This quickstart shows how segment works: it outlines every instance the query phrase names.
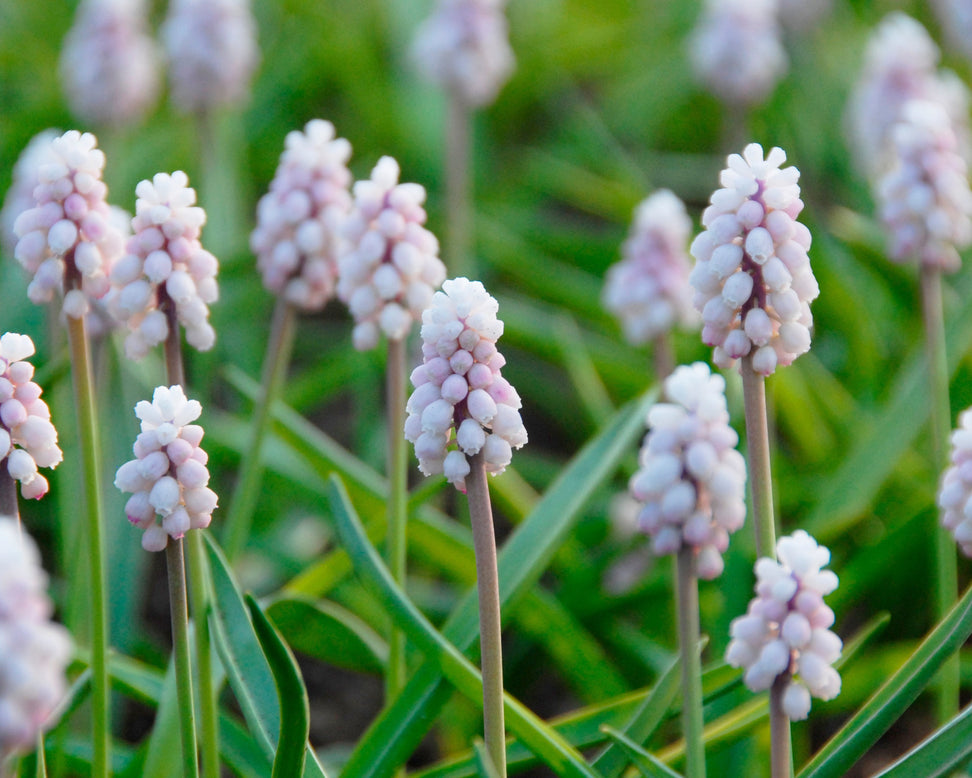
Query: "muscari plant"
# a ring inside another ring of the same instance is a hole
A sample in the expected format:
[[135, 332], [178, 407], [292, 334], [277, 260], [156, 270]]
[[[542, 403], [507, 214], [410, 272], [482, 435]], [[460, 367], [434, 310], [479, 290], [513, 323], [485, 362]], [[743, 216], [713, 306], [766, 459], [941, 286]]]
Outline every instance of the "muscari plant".
[[[16, 518], [19, 502], [53, 492], [85, 516], [86, 574], [45, 551], [55, 603], [75, 589], [91, 599], [82, 622], [63, 611], [75, 644], [55, 625], [28, 532], [44, 539], [65, 517], [29, 504], [21, 527], [4, 517], [0, 615], [0, 775], [275, 775], [503, 774], [541, 764], [557, 775], [720, 775], [731, 763], [774, 775], [847, 775], [959, 650], [972, 630], [970, 604], [938, 568], [915, 588], [944, 591], [928, 636], [894, 652], [867, 654], [880, 619], [853, 602], [881, 554], [865, 547], [845, 503], [873, 502], [890, 516], [920, 502], [929, 516], [951, 422], [948, 370], [971, 339], [968, 316], [941, 303], [924, 306], [928, 340], [900, 370], [931, 375], [930, 393], [904, 377], [876, 428], [821, 474], [802, 462], [813, 418], [826, 433], [842, 407], [859, 408], [835, 383], [856, 384], [835, 367], [833, 241], [862, 221], [838, 220], [837, 238], [821, 228], [822, 212], [797, 184], [819, 191], [822, 172], [795, 150], [802, 177], [779, 149], [751, 144], [729, 157], [707, 208], [708, 178], [681, 184], [644, 202], [602, 297], [632, 343], [599, 310], [597, 275], [579, 275], [515, 237], [521, 202], [476, 214], [485, 285], [442, 266], [434, 229], [453, 219], [420, 184], [399, 183], [400, 163], [383, 156], [368, 177], [353, 183], [351, 147], [325, 120], [291, 121], [275, 178], [251, 215], [251, 252], [221, 264], [202, 244], [205, 216], [185, 173], [157, 174], [137, 185], [133, 219], [108, 204], [104, 156], [87, 132], [42, 134], [15, 173], [21, 185], [3, 219], [9, 251], [31, 274], [24, 297], [47, 307], [47, 332], [35, 378], [32, 338], [7, 332], [0, 340], [0, 513]], [[868, 139], [857, 160], [876, 188], [872, 233], [886, 240], [892, 260], [919, 259], [924, 278], [955, 271], [969, 238], [966, 102], [956, 77], [936, 72], [937, 52], [907, 19], [891, 17], [918, 55], [906, 63], [873, 50], [856, 126]], [[166, 26], [173, 80], [173, 99], [208, 122], [219, 103], [239, 100], [256, 59], [243, 3], [227, 3], [222, 45], [189, 45], [173, 19]], [[492, 101], [511, 62], [508, 50], [477, 43], [474, 32], [506, 32], [501, 2], [441, 6], [467, 25], [468, 38], [427, 25], [421, 62], [453, 57], [490, 87], [465, 108]], [[122, 551], [152, 565], [139, 545], [167, 555], [173, 651], [121, 642], [114, 614], [126, 588], [147, 603], [151, 575], [118, 576]], [[307, 668], [320, 663], [385, 676], [383, 696], [361, 679], [354, 695], [374, 699], [369, 725], [342, 749], [324, 748], [319, 713], [332, 694]], [[956, 712], [957, 682], [952, 674], [937, 681], [940, 728], [885, 773], [942, 775], [969, 760], [968, 715]], [[938, 548], [969, 547], [968, 413], [952, 436], [951, 464], [940, 480]], [[893, 467], [925, 425], [939, 443], [925, 468], [909, 468], [911, 502], [882, 498], [879, 485], [899, 483]], [[602, 538], [608, 498], [627, 473], [644, 539]], [[621, 595], [601, 589], [601, 576], [628, 551], [624, 544], [648, 548], [642, 579]], [[80, 26], [63, 60], [86, 59], [69, 91], [81, 117], [85, 84], [142, 72], [97, 71]], [[40, 385], [59, 419], [71, 416], [63, 400], [62, 322], [77, 392], [75, 433], [55, 433]], [[123, 78], [93, 123], [119, 124], [151, 107], [125, 104]], [[531, 686], [549, 673], [568, 685], [557, 717]], [[750, 25], [776, 37], [792, 11], [774, 3]], [[262, 384], [234, 366], [255, 343], [266, 349]], [[154, 710], [134, 744], [128, 727], [129, 697]], [[693, 296], [718, 375], [705, 362], [685, 302]], [[203, 51], [218, 63], [175, 86], [176, 72]], [[433, 726], [440, 763], [409, 760]], [[259, 274], [276, 301], [271, 333], [264, 329]], [[386, 413], [365, 419], [381, 386], [359, 374], [384, 374]], [[783, 71], [765, 67], [768, 87], [744, 101], [751, 117]], [[134, 13], [141, 6], [88, 1], [81, 9]], [[747, 469], [730, 422], [742, 405]], [[868, 677], [862, 655], [882, 658], [883, 685]], [[37, 313], [3, 325], [43, 334]], [[388, 362], [375, 370], [366, 353], [387, 341]], [[622, 220], [641, 193], [633, 190], [611, 215]], [[565, 169], [541, 156], [547, 184]], [[112, 534], [123, 515], [144, 532]], [[209, 76], [241, 77], [205, 93]], [[814, 400], [811, 385], [828, 392], [831, 409]], [[203, 4], [182, 2], [171, 11], [201, 13]], [[127, 43], [146, 44], [140, 19]], [[99, 494], [113, 478], [124, 497]], [[413, 443], [418, 467], [408, 467], [405, 442]], [[644, 343], [652, 343], [653, 369], [645, 371]], [[336, 296], [350, 314], [324, 308]], [[532, 261], [505, 260], [503, 246]], [[899, 79], [880, 68], [912, 67]], [[703, 229], [691, 240], [695, 211]], [[125, 159], [120, 143], [107, 160]]]

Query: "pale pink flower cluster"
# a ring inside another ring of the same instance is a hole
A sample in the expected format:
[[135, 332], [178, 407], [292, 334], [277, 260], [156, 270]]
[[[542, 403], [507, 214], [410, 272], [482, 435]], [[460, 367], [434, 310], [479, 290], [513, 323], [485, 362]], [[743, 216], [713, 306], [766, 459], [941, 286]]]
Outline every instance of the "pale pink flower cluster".
[[946, 110], [940, 103], [911, 99], [903, 106], [901, 119], [892, 127], [893, 163], [877, 184], [881, 218], [888, 230], [890, 256], [894, 261], [904, 262], [917, 258], [921, 264], [950, 272], [958, 271], [960, 264], [959, 250], [972, 243], [972, 194], [968, 179], [968, 166], [959, 149], [959, 141]]
[[51, 145], [52, 141], [62, 133], [49, 128], [34, 135], [21, 153], [13, 167], [11, 184], [6, 193], [0, 217], [0, 237], [3, 246], [12, 256], [18, 239], [14, 229], [15, 220], [23, 212], [34, 207], [35, 203], [33, 192], [39, 181], [38, 173], [41, 167], [49, 162], [58, 162]]
[[861, 164], [864, 172], [872, 179], [884, 174], [892, 160], [893, 150], [891, 146], [892, 128], [902, 117], [905, 104], [912, 99], [939, 103], [946, 109], [956, 132], [962, 155], [968, 158], [968, 96], [966, 88], [953, 73], [938, 70], [940, 53], [936, 44], [919, 22], [900, 12], [893, 12], [884, 19], [874, 32], [867, 46], [861, 74], [851, 95], [848, 107], [849, 128], [856, 158]]
[[168, 16], [162, 26], [161, 35], [167, 56], [172, 99], [175, 105], [186, 112], [202, 112], [218, 106], [238, 104], [248, 98], [251, 79], [259, 61], [256, 28], [248, 0], [170, 0]]
[[61, 74], [69, 104], [74, 114], [85, 121], [112, 126], [120, 126], [140, 120], [153, 107], [159, 92], [159, 72], [160, 56], [154, 41], [147, 33], [147, 11], [143, 0], [83, 0], [78, 7], [74, 25], [66, 37], [60, 63]]
[[707, 0], [703, 13], [689, 41], [692, 64], [697, 78], [724, 102], [737, 105], [751, 105], [763, 102], [788, 69], [788, 59], [782, 44], [782, 35], [778, 19], [778, 0]]
[[293, 131], [286, 136], [285, 148], [269, 191], [260, 200], [257, 212], [257, 225], [250, 238], [251, 248], [257, 256], [257, 264], [267, 288], [303, 310], [321, 310], [334, 293], [338, 268], [337, 263], [344, 240], [342, 231], [352, 203], [350, 192], [351, 174], [347, 166], [351, 153], [351, 144], [343, 138], [337, 138], [332, 123], [319, 119], [308, 122], [303, 132]]
[[836, 589], [839, 578], [831, 571], [821, 569], [830, 562], [830, 552], [804, 531], [798, 530], [793, 535], [780, 538], [777, 544], [777, 561], [764, 556], [755, 564], [757, 596], [750, 602], [746, 615], [734, 619], [730, 627], [731, 641], [726, 652], [726, 660], [731, 666], [745, 668], [744, 682], [753, 692], [769, 689], [780, 675], [789, 677], [782, 701], [783, 710], [790, 720], [804, 720], [809, 714], [812, 696], [825, 701], [838, 696], [842, 680], [832, 665], [840, 656], [842, 649], [841, 639], [828, 628], [834, 624], [834, 614], [822, 598]]
[[48, 582], [36, 545], [12, 517], [2, 516], [0, 520], [0, 680], [0, 764], [9, 754], [33, 749], [37, 744], [38, 734], [56, 724], [52, 715], [66, 693], [66, 670], [73, 653], [72, 641], [66, 628], [52, 621], [53, 606], [46, 592]]
[[352, 337], [355, 348], [364, 351], [375, 347], [382, 332], [391, 340], [402, 340], [431, 301], [433, 293], [446, 277], [445, 267], [438, 256], [438, 240], [423, 226], [427, 217], [423, 205], [427, 193], [420, 184], [398, 182], [400, 170], [397, 161], [387, 156], [381, 158], [373, 170], [371, 178], [354, 183], [354, 204], [344, 229], [350, 244], [339, 260], [338, 296], [348, 307], [355, 321]]
[[51, 302], [56, 291], [64, 286], [66, 275], [70, 290], [64, 296], [63, 310], [71, 318], [80, 318], [88, 312], [91, 301], [101, 299], [109, 290], [108, 271], [123, 249], [124, 235], [113, 223], [111, 211], [106, 202], [107, 188], [102, 179], [105, 157], [92, 134], [69, 131], [52, 141], [45, 162], [37, 170], [38, 183], [34, 190], [35, 206], [21, 213], [14, 222], [14, 230], [19, 239], [15, 249], [16, 259], [34, 276], [28, 287], [28, 297], [37, 304]]
[[803, 209], [798, 182], [799, 172], [795, 167], [780, 168], [787, 155], [775, 146], [764, 159], [762, 146], [754, 143], [747, 146], [742, 155], [732, 154], [719, 179], [723, 187], [714, 193], [701, 219], [706, 229], [692, 242], [691, 253], [698, 261], [689, 278], [696, 291], [693, 302], [703, 317], [702, 340], [715, 348], [713, 360], [721, 367], [728, 367], [752, 351], [752, 367], [757, 373], [767, 376], [809, 350], [812, 321], [809, 305], [820, 293], [807, 256], [811, 241], [810, 231], [795, 219]]
[[638, 528], [650, 536], [653, 553], [657, 555], [676, 554], [682, 547], [691, 547], [695, 552], [699, 578], [712, 580], [723, 571], [722, 555], [728, 547], [730, 535], [744, 524], [746, 467], [744, 458], [735, 448], [739, 437], [730, 426], [722, 376], [711, 374], [707, 364], [697, 362], [689, 366], [680, 366], [665, 381], [665, 395], [670, 402], [655, 404], [647, 414], [648, 431], [639, 455], [639, 468], [630, 480], [629, 491], [643, 506], [638, 516]]
[[445, 281], [422, 316], [423, 363], [412, 372], [411, 381], [415, 388], [406, 405], [405, 438], [414, 444], [421, 471], [426, 475], [444, 473], [448, 481], [465, 491], [465, 477], [471, 472], [467, 457], [483, 452], [487, 473], [499, 474], [510, 464], [513, 450], [527, 443], [527, 434], [520, 415], [521, 401], [516, 391], [500, 373], [506, 359], [497, 351], [496, 342], [503, 332], [503, 323], [497, 318], [498, 304], [479, 281], [457, 278]]
[[436, 10], [418, 29], [413, 45], [413, 56], [424, 76], [431, 82], [447, 89], [460, 97], [468, 106], [479, 106], [491, 103], [514, 69], [515, 59], [509, 43], [508, 25], [504, 12], [505, 0], [439, 0]]
[[689, 325], [696, 322], [697, 317], [692, 305], [691, 289], [688, 283], [690, 268], [687, 250], [692, 225], [681, 200], [669, 190], [659, 190], [643, 201], [637, 208], [629, 236], [622, 247], [622, 260], [609, 269], [602, 297], [605, 307], [620, 319], [626, 337], [633, 345], [642, 344], [668, 332], [677, 324]]
[[959, 427], [951, 433], [951, 441], [952, 447], [950, 457], [951, 465], [945, 470], [938, 496], [938, 504], [942, 511], [941, 521], [944, 527], [949, 530], [965, 555], [972, 557], [972, 408], [964, 411], [958, 418]]
[[30, 336], [8, 332], [0, 336], [0, 461], [4, 460], [9, 476], [20, 483], [22, 496], [26, 499], [39, 499], [49, 491], [49, 485], [45, 477], [37, 472], [38, 467], [53, 468], [63, 460], [62, 452], [57, 443], [57, 432], [50, 420], [50, 411], [45, 401], [41, 399], [42, 388], [32, 380], [34, 368], [26, 359], [36, 352]]
[[132, 221], [133, 235], [128, 241], [126, 254], [112, 267], [111, 282], [116, 291], [111, 305], [119, 320], [126, 322], [130, 331], [125, 342], [127, 356], [132, 359], [142, 359], [151, 348], [164, 341], [170, 332], [165, 310], [167, 301], [174, 308], [177, 320], [185, 327], [187, 341], [198, 350], [208, 350], [215, 343], [215, 333], [209, 322], [209, 304], [218, 299], [217, 273], [219, 261], [203, 248], [199, 239], [206, 217], [205, 210], [195, 205], [196, 194], [184, 172], [177, 171], [170, 175], [161, 173], [136, 185], [136, 214]]
[[125, 508], [129, 521], [143, 529], [142, 546], [149, 551], [159, 551], [165, 549], [169, 537], [178, 539], [191, 529], [200, 529], [209, 526], [212, 513], [217, 506], [217, 496], [208, 486], [207, 454], [200, 446], [204, 431], [201, 426], [192, 423], [202, 414], [199, 401], [187, 399], [180, 385], [155, 388], [152, 402], [140, 401], [135, 408], [135, 414], [141, 421], [141, 432], [137, 437], [133, 448], [136, 458], [122, 465], [116, 473], [115, 485], [120, 491], [132, 493]]

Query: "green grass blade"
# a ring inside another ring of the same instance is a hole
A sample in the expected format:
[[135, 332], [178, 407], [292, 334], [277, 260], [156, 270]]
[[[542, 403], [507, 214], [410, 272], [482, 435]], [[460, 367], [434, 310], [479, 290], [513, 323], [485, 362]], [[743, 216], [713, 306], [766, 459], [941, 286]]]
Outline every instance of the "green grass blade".
[[609, 726], [605, 725], [602, 730], [609, 736], [621, 747], [631, 755], [633, 763], [643, 775], [649, 778], [681, 778], [680, 774], [670, 768], [623, 733]]
[[970, 587], [946, 617], [926, 638], [900, 669], [880, 687], [864, 705], [800, 772], [798, 778], [839, 778], [860, 758], [903, 713], [929, 683], [937, 670], [947, 658], [956, 652], [972, 634], [972, 587]]
[[276, 629], [251, 595], [247, 594], [244, 599], [250, 613], [256, 633], [271, 669], [277, 690], [280, 712], [280, 732], [273, 764], [272, 778], [290, 778], [304, 773], [306, 746], [309, 737], [310, 717], [308, 696], [296, 660]]
[[972, 706], [967, 706], [961, 713], [922, 742], [893, 764], [875, 776], [875, 778], [911, 778], [916, 775], [925, 778], [937, 778], [950, 775], [966, 763], [972, 755]]
[[[381, 560], [379, 554], [369, 542], [343, 485], [337, 476], [332, 476], [328, 485], [332, 507], [342, 541], [356, 563], [356, 570], [376, 591], [386, 605], [393, 620], [425, 655], [437, 663], [453, 685], [473, 702], [482, 703], [482, 683], [480, 673], [453, 645], [443, 638], [402, 592]], [[580, 755], [551, 728], [507, 694], [504, 705], [509, 729], [514, 732], [559, 775], [593, 777], [593, 773]]]
[[220, 716], [219, 727], [220, 751], [223, 761], [241, 778], [264, 778], [272, 773], [272, 765], [249, 731], [236, 718], [224, 713]]
[[474, 742], [474, 750], [477, 773], [483, 778], [502, 778], [490, 757], [486, 749], [484, 741], [478, 738]]

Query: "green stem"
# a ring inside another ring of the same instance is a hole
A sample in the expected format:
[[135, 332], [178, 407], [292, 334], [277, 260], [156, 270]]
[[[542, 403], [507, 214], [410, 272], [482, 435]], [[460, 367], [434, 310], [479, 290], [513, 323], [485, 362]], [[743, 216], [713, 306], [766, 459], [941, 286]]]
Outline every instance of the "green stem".
[[254, 408], [251, 427], [251, 437], [243, 454], [237, 487], [230, 502], [223, 536], [225, 553], [231, 561], [242, 551], [251, 530], [253, 514], [258, 500], [262, 477], [261, 451], [270, 423], [270, 409], [278, 397], [287, 371], [297, 321], [296, 310], [282, 298], [278, 298], [274, 311], [271, 330], [261, 376], [261, 393]]
[[[949, 378], [945, 341], [941, 270], [923, 265], [921, 271], [922, 305], [929, 380], [933, 468], [935, 473], [941, 473], [948, 464], [948, 442], [951, 430], [951, 416], [949, 390]], [[953, 540], [937, 522], [937, 512], [933, 529], [935, 560], [935, 621], [942, 620], [954, 604], [958, 590], [956, 552]], [[938, 722], [943, 725], [957, 713], [959, 706], [960, 667], [959, 656], [955, 655], [947, 661], [938, 675], [936, 687]]]
[[743, 384], [747, 446], [748, 471], [751, 505], [755, 528], [757, 556], [775, 558], [776, 532], [774, 513], [769, 441], [764, 377], [756, 373], [752, 367], [752, 353], [742, 358], [740, 365]]
[[103, 533], [100, 454], [90, 357], [84, 319], [67, 317], [68, 336], [71, 356], [82, 470], [82, 490], [87, 520], [89, 548], [88, 552], [91, 606], [90, 618], [91, 628], [92, 707], [94, 732], [93, 743], [92, 777], [105, 778], [109, 775], [111, 735], [110, 708], [110, 690], [107, 663], [108, 646], [107, 591]]
[[696, 565], [695, 552], [691, 547], [683, 546], [676, 556], [677, 602], [677, 616], [681, 661], [682, 705], [682, 722], [686, 753], [685, 778], [703, 778], [706, 774], [705, 752], [703, 736], [704, 720], [703, 716], [701, 659], [699, 651], [700, 638], [698, 581], [695, 569]]
[[500, 776], [506, 776], [506, 766], [500, 600], [494, 528], [483, 451], [469, 458], [471, 469], [466, 482], [476, 561], [479, 603], [481, 659], [484, 707], [484, 738], [487, 751]]
[[771, 778], [790, 778], [792, 774], [792, 755], [790, 721], [783, 710], [782, 703], [783, 695], [791, 678], [790, 673], [784, 673], [777, 677], [770, 690], [769, 714], [771, 737]]
[[182, 539], [168, 538], [166, 553], [174, 657], [175, 661], [183, 759], [183, 775], [187, 778], [198, 778], [198, 770], [190, 652], [188, 629], [188, 610], [185, 569]]
[[[389, 340], [386, 373], [386, 392], [388, 435], [388, 467], [389, 497], [387, 505], [387, 523], [386, 551], [389, 569], [396, 583], [405, 588], [407, 560], [407, 447], [404, 435], [406, 378], [405, 345], [404, 340]], [[388, 668], [386, 678], [386, 699], [393, 699], [404, 686], [406, 669], [404, 633], [394, 627], [390, 633]]]
[[[208, 618], [211, 598], [208, 586], [208, 574], [201, 530], [191, 530], [186, 534], [190, 574], [188, 585], [195, 629], [194, 633], [197, 663], [198, 691], [201, 725], [203, 734], [202, 760], [204, 778], [220, 778], [217, 698], [214, 686], [211, 656], [211, 639]], [[166, 313], [169, 330], [164, 347], [168, 385], [179, 385], [185, 389], [186, 382], [179, 324], [171, 301], [163, 300], [162, 308]], [[184, 554], [180, 547], [179, 568], [183, 577], [182, 589], [186, 588]], [[195, 763], [195, 720], [193, 715], [192, 720], [193, 760]], [[190, 674], [188, 704], [192, 712], [191, 681], [191, 669]], [[170, 598], [172, 594], [171, 576], [173, 572], [170, 563]]]
[[445, 260], [450, 269], [450, 277], [463, 276], [474, 278], [476, 273], [476, 265], [471, 249], [471, 226], [472, 222], [471, 203], [470, 159], [471, 153], [471, 108], [459, 94], [452, 90], [447, 96], [446, 139], [446, 179]]
[[653, 342], [652, 364], [654, 375], [656, 382], [662, 382], [673, 372], [675, 364], [674, 361], [675, 357], [670, 334], [666, 333], [656, 337]]

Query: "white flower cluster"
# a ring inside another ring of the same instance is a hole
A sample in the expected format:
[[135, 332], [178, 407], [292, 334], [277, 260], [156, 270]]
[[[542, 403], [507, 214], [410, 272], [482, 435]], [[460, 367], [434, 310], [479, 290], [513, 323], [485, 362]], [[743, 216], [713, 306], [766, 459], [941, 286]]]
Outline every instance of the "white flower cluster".
[[45, 163], [37, 169], [38, 183], [34, 190], [35, 206], [21, 213], [14, 222], [14, 231], [19, 238], [15, 251], [16, 259], [34, 276], [28, 287], [28, 297], [37, 304], [51, 302], [56, 291], [69, 282], [63, 305], [64, 313], [73, 318], [80, 318], [88, 312], [91, 301], [101, 299], [109, 290], [108, 271], [123, 249], [124, 236], [113, 223], [110, 209], [106, 202], [107, 188], [101, 178], [105, 162], [104, 153], [96, 147], [96, 138], [93, 134], [69, 131], [51, 141]]
[[848, 103], [848, 122], [856, 159], [860, 161], [864, 172], [873, 179], [883, 174], [890, 163], [893, 152], [891, 145], [892, 128], [902, 117], [905, 104], [914, 99], [939, 103], [945, 108], [956, 131], [963, 157], [968, 157], [968, 96], [966, 88], [952, 72], [937, 70], [940, 53], [934, 41], [920, 23], [901, 12], [892, 12], [880, 23], [868, 43], [862, 71]]
[[218, 287], [215, 279], [218, 269], [217, 259], [202, 247], [199, 238], [207, 214], [201, 207], [195, 206], [196, 194], [184, 172], [177, 171], [171, 175], [160, 173], [137, 184], [136, 216], [132, 219], [133, 236], [128, 241], [126, 254], [112, 267], [110, 279], [116, 291], [112, 301], [112, 309], [119, 320], [127, 323], [130, 331], [125, 342], [127, 356], [131, 359], [142, 359], [151, 348], [164, 341], [169, 333], [166, 306], [173, 305], [178, 322], [185, 327], [187, 341], [198, 350], [208, 350], [215, 343], [215, 333], [208, 320], [210, 304], [218, 299]]
[[41, 398], [42, 388], [32, 380], [34, 368], [26, 359], [36, 352], [30, 336], [8, 332], [0, 336], [0, 461], [4, 460], [7, 472], [11, 478], [20, 482], [22, 496], [26, 499], [39, 499], [49, 491], [49, 485], [45, 477], [37, 472], [38, 467], [53, 468], [62, 461], [63, 455], [57, 444], [57, 432], [50, 420], [50, 412], [46, 403]]
[[351, 153], [351, 144], [343, 138], [337, 138], [332, 123], [319, 119], [308, 122], [303, 132], [293, 131], [287, 135], [284, 151], [269, 191], [260, 200], [257, 212], [257, 225], [251, 236], [250, 243], [267, 288], [303, 310], [320, 310], [334, 294], [337, 274], [337, 263], [344, 239], [342, 231], [352, 203], [350, 192], [351, 174], [347, 166]]
[[36, 545], [13, 518], [4, 516], [0, 518], [0, 764], [10, 754], [36, 747], [38, 734], [55, 724], [52, 715], [66, 693], [66, 669], [73, 652], [71, 637], [63, 626], [52, 621], [52, 604], [46, 593], [48, 579], [43, 569]]
[[701, 219], [706, 229], [692, 242], [691, 253], [698, 261], [689, 278], [696, 291], [693, 302], [703, 317], [702, 341], [715, 347], [713, 360], [723, 369], [753, 351], [752, 368], [765, 377], [773, 373], [778, 365], [789, 365], [795, 358], [809, 350], [812, 321], [809, 303], [818, 296], [819, 288], [811, 269], [807, 252], [812, 242], [809, 230], [795, 219], [803, 208], [798, 184], [799, 172], [795, 167], [780, 168], [787, 155], [775, 146], [764, 159], [762, 146], [752, 143], [740, 154], [731, 154], [719, 180], [723, 187], [714, 193]]
[[949, 530], [965, 555], [972, 557], [972, 408], [964, 411], [958, 418], [959, 427], [952, 432], [951, 439], [952, 448], [950, 457], [951, 465], [945, 470], [938, 496], [938, 504], [942, 511], [941, 521], [944, 527]]
[[737, 531], [744, 524], [746, 467], [744, 457], [735, 449], [739, 436], [730, 426], [722, 376], [712, 374], [705, 363], [697, 362], [689, 366], [680, 366], [665, 380], [665, 395], [672, 402], [655, 404], [647, 415], [649, 430], [639, 454], [639, 468], [630, 480], [629, 491], [643, 506], [638, 516], [638, 528], [651, 536], [653, 553], [657, 555], [675, 554], [685, 545], [695, 550], [699, 578], [712, 580], [723, 571], [722, 555], [728, 547], [730, 533]]
[[690, 54], [696, 77], [718, 97], [729, 104], [750, 105], [759, 103], [767, 97], [788, 68], [788, 60], [782, 44], [782, 35], [778, 19], [778, 0], [707, 0], [702, 16], [690, 40]]
[[945, 108], [940, 103], [911, 99], [903, 106], [901, 120], [892, 128], [893, 164], [878, 183], [877, 194], [882, 219], [888, 230], [890, 256], [895, 261], [906, 262], [915, 258], [923, 265], [951, 272], [958, 270], [960, 265], [958, 250], [967, 247], [972, 241], [972, 194], [968, 179], [968, 166], [959, 149], [959, 141]]
[[165, 549], [169, 535], [176, 540], [192, 529], [209, 527], [212, 513], [217, 506], [217, 496], [208, 486], [207, 454], [200, 446], [204, 431], [201, 426], [191, 423], [201, 415], [201, 407], [198, 401], [187, 399], [180, 385], [155, 388], [152, 402], [139, 401], [135, 409], [136, 416], [141, 420], [141, 432], [137, 437], [133, 448], [136, 458], [122, 465], [116, 473], [115, 485], [120, 491], [132, 493], [125, 508], [129, 521], [145, 530], [141, 543], [147, 551], [159, 551]]
[[112, 126], [121, 126], [141, 120], [154, 104], [159, 92], [159, 54], [155, 42], [147, 33], [147, 11], [143, 0], [83, 0], [78, 7], [74, 25], [66, 37], [60, 62], [61, 75], [69, 104], [74, 114], [85, 121]]
[[765, 556], [756, 562], [755, 571], [758, 579], [755, 589], [757, 595], [750, 603], [746, 615], [734, 619], [730, 627], [731, 640], [726, 653], [726, 660], [732, 667], [745, 667], [744, 682], [752, 691], [762, 691], [770, 688], [779, 676], [788, 675], [790, 680], [783, 694], [782, 708], [790, 720], [802, 720], [808, 716], [811, 705], [811, 695], [825, 701], [838, 696], [841, 686], [840, 676], [832, 665], [841, 655], [842, 641], [829, 628], [834, 622], [834, 613], [823, 601], [823, 597], [837, 588], [838, 578], [832, 571], [820, 569], [830, 562], [830, 552], [804, 531], [800, 530], [777, 541], [778, 562]]
[[439, 0], [437, 9], [418, 29], [413, 45], [413, 56], [422, 74], [431, 82], [450, 90], [471, 106], [481, 106], [492, 102], [513, 71], [515, 60], [509, 43], [508, 24], [504, 14], [505, 0]]
[[[520, 414], [521, 402], [516, 391], [500, 373], [506, 359], [497, 351], [496, 342], [503, 332], [503, 324], [496, 316], [498, 304], [479, 281], [457, 278], [445, 281], [422, 316], [423, 363], [412, 372], [411, 381], [415, 388], [406, 405], [405, 438], [414, 444], [421, 471], [426, 475], [444, 473], [448, 481], [465, 491], [465, 478], [470, 471], [468, 458], [482, 451], [487, 472], [494, 474], [502, 473], [512, 460], [512, 449], [522, 447], [528, 439]], [[449, 450], [454, 433], [456, 448]]]
[[676, 323], [688, 325], [696, 321], [688, 278], [690, 270], [687, 248], [692, 226], [682, 201], [669, 190], [659, 190], [638, 205], [630, 233], [622, 248], [623, 259], [608, 270], [602, 297], [606, 308], [620, 319], [626, 338], [633, 344], [643, 344], [670, 331]]
[[423, 205], [427, 193], [420, 184], [398, 182], [400, 170], [397, 161], [387, 156], [381, 158], [373, 170], [371, 178], [354, 183], [354, 206], [346, 221], [345, 231], [350, 244], [339, 260], [338, 296], [348, 307], [355, 321], [352, 337], [355, 348], [364, 351], [375, 347], [382, 332], [391, 340], [403, 339], [432, 299], [433, 291], [445, 280], [446, 270], [438, 255], [438, 242], [434, 235], [423, 227], [427, 217]]
[[0, 239], [4, 248], [12, 255], [18, 239], [14, 229], [15, 220], [23, 212], [35, 206], [33, 191], [40, 181], [38, 175], [40, 168], [49, 163], [58, 161], [52, 150], [51, 142], [62, 133], [48, 128], [36, 134], [28, 143], [21, 153], [13, 167], [11, 184], [6, 193], [0, 217]]
[[221, 105], [239, 104], [248, 97], [251, 79], [259, 61], [255, 23], [247, 0], [170, 0], [168, 16], [162, 26], [161, 35], [167, 55], [173, 103], [185, 112], [202, 112]]

